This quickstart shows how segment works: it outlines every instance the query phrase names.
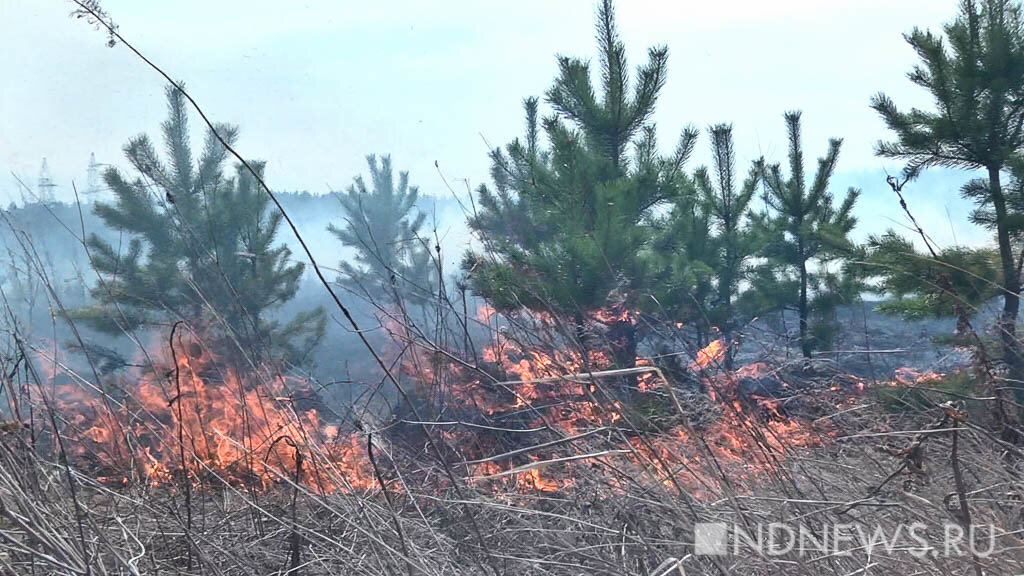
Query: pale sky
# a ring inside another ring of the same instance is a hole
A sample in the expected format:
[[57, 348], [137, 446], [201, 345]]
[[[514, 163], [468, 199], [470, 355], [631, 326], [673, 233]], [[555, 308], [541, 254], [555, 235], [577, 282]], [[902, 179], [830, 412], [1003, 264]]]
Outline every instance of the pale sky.
[[[366, 153], [388, 153], [427, 194], [448, 194], [434, 166], [436, 161], [455, 188], [487, 181], [488, 145], [501, 145], [522, 133], [521, 99], [543, 94], [556, 73], [556, 53], [597, 59], [592, 36], [595, 2], [521, 0], [514, 2], [379, 0], [372, 2], [168, 1], [102, 0], [123, 35], [172, 76], [182, 80], [213, 119], [241, 126], [239, 148], [245, 156], [268, 160], [268, 181], [274, 189], [319, 192], [343, 188], [364, 168]], [[834, 189], [839, 194], [850, 184], [863, 188], [861, 235], [902, 223], [898, 205], [884, 181], [884, 171], [899, 172], [900, 164], [873, 157], [872, 144], [888, 134], [868, 104], [873, 93], [884, 90], [902, 106], [931, 106], [927, 96], [905, 79], [916, 58], [901, 36], [915, 26], [937, 28], [955, 15], [955, 0], [691, 1], [619, 0], [618, 21], [633, 67], [643, 62], [648, 45], [669, 45], [669, 76], [655, 116], [663, 148], [669, 150], [686, 124], [733, 123], [741, 169], [759, 155], [782, 162], [787, 145], [781, 113], [796, 108], [804, 110], [804, 147], [809, 158], [823, 153], [831, 135], [845, 138]], [[42, 157], [47, 157], [60, 199], [69, 199], [72, 179], [82, 188], [90, 151], [102, 162], [125, 166], [121, 148], [130, 137], [144, 131], [157, 138], [165, 110], [162, 79], [122, 46], [107, 48], [104, 34], [68, 16], [72, 4], [62, 0], [0, 0], [0, 34], [4, 48], [0, 64], [0, 202], [20, 197], [11, 171], [34, 185]], [[908, 187], [908, 201], [939, 244], [986, 242], [989, 234], [966, 223], [968, 205], [958, 198], [960, 173], [937, 173]], [[707, 139], [702, 137], [692, 169], [709, 159]], [[195, 145], [202, 143], [196, 120]]]

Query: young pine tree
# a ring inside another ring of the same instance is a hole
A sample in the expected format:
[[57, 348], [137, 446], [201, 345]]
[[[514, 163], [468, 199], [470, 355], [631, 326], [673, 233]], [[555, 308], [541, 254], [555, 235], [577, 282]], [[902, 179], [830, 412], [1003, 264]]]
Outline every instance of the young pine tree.
[[[749, 206], [759, 181], [759, 173], [755, 165], [741, 184], [737, 180], [735, 155], [733, 146], [732, 125], [720, 124], [710, 128], [712, 159], [712, 170], [702, 167], [696, 171], [694, 179], [703, 208], [710, 218], [714, 234], [713, 240], [714, 252], [712, 258], [708, 263], [717, 273], [717, 295], [709, 315], [727, 339], [731, 336], [735, 319], [734, 300], [743, 277], [744, 265], [754, 252], [755, 244], [749, 226]], [[733, 351], [731, 346], [725, 360], [727, 364], [731, 365]]]
[[[906, 172], [910, 177], [933, 165], [985, 171], [986, 178], [966, 185], [963, 195], [976, 201], [979, 207], [975, 220], [994, 230], [1001, 263], [1003, 307], [999, 325], [1004, 360], [1009, 368], [1011, 382], [1024, 382], [1024, 359], [1016, 333], [1021, 287], [1021, 245], [1019, 241], [1021, 205], [1013, 205], [1003, 184], [1003, 171], [1024, 146], [1024, 23], [1019, 2], [1012, 0], [963, 0], [957, 17], [944, 28], [946, 38], [917, 28], [905, 37], [922, 61], [908, 75], [911, 82], [927, 90], [934, 98], [935, 111], [915, 109], [903, 112], [882, 92], [873, 98], [872, 105], [896, 136], [893, 142], [879, 142], [876, 151], [879, 156], [907, 160]], [[1019, 403], [1024, 401], [1024, 385], [1014, 389]]]
[[[464, 263], [473, 289], [499, 308], [524, 307], [558, 313], [581, 330], [590, 312], [629, 304], [636, 287], [642, 282], [644, 263], [639, 254], [651, 237], [646, 222], [653, 207], [671, 196], [669, 171], [679, 171], [692, 146], [693, 132], [687, 131], [675, 157], [658, 158], [653, 128], [648, 124], [666, 75], [667, 49], [650, 48], [647, 63], [638, 68], [635, 81], [630, 81], [624, 47], [618, 37], [611, 0], [603, 1], [598, 11], [597, 34], [602, 83], [597, 89], [592, 85], [590, 65], [584, 60], [559, 57], [559, 73], [546, 98], [557, 114], [538, 122], [538, 101], [526, 100], [527, 136], [491, 153], [493, 188], [482, 186], [478, 189], [479, 211], [468, 223], [485, 240], [488, 256], [469, 253]], [[617, 366], [626, 367], [635, 364], [636, 328], [629, 321], [609, 325], [611, 345]], [[542, 131], [548, 147], [541, 144]]]
[[648, 303], [653, 313], [665, 315], [669, 321], [682, 323], [695, 329], [698, 346], [703, 347], [708, 343], [714, 323], [709, 314], [715, 303], [717, 270], [714, 269], [719, 253], [711, 231], [711, 217], [692, 180], [687, 174], [680, 173], [675, 176], [674, 194], [669, 198], [669, 210], [651, 219], [653, 233], [649, 249], [643, 254], [647, 260], [648, 275], [645, 288], [654, 298]]
[[[257, 360], [272, 352], [294, 361], [304, 360], [326, 326], [322, 309], [303, 313], [284, 325], [268, 317], [271, 311], [296, 295], [304, 264], [293, 262], [288, 247], [274, 243], [282, 216], [269, 211], [268, 199], [252, 176], [240, 165], [233, 175], [223, 174], [228, 152], [210, 133], [200, 156], [194, 160], [190, 142], [185, 101], [180, 91], [170, 86], [166, 91], [169, 117], [161, 126], [168, 158], [162, 160], [148, 135], [135, 136], [123, 149], [136, 175], [134, 180], [112, 167], [103, 176], [115, 199], [112, 203], [96, 203], [95, 213], [109, 226], [126, 234], [127, 245], [115, 247], [94, 233], [88, 240], [94, 266], [104, 280], [91, 291], [96, 304], [76, 313], [98, 330], [119, 334], [122, 329], [161, 326], [181, 319], [223, 351], [240, 367], [244, 367], [243, 354]], [[234, 141], [238, 129], [221, 124], [217, 130], [229, 143]], [[251, 163], [261, 172], [263, 163]]]
[[379, 162], [376, 156], [371, 155], [366, 158], [370, 173], [370, 187], [361, 176], [356, 176], [346, 191], [337, 195], [347, 216], [343, 228], [331, 224], [328, 228], [344, 246], [355, 249], [355, 264], [344, 261], [340, 263], [343, 283], [371, 299], [382, 291], [392, 297], [412, 298], [413, 302], [421, 302], [430, 297], [436, 285], [436, 267], [427, 248], [418, 234], [427, 215], [416, 209], [419, 193], [418, 187], [410, 185], [408, 172], [400, 172], [396, 184], [390, 156], [384, 155]]
[[[784, 177], [779, 164], [767, 165], [762, 161], [757, 162], [764, 186], [764, 199], [770, 211], [754, 219], [763, 246], [759, 253], [766, 259], [755, 275], [753, 298], [759, 298], [764, 307], [775, 309], [794, 308], [798, 311], [800, 349], [804, 357], [809, 359], [814, 348], [827, 344], [832, 327], [829, 319], [836, 305], [845, 299], [854, 297], [859, 291], [852, 278], [829, 270], [830, 263], [853, 247], [848, 236], [857, 222], [851, 213], [860, 191], [850, 188], [839, 206], [835, 206], [829, 183], [835, 169], [842, 141], [832, 138], [827, 154], [819, 159], [817, 171], [809, 184], [806, 178], [801, 137], [800, 112], [787, 112], [785, 116], [789, 141], [789, 178]], [[812, 312], [817, 324], [812, 329]]]

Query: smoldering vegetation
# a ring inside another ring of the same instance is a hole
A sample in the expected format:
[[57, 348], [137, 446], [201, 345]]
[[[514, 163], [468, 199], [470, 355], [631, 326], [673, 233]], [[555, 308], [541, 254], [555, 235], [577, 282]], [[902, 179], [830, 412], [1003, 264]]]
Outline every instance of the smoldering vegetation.
[[[921, 31], [906, 36], [924, 60], [910, 79], [934, 93], [939, 112], [904, 111], [881, 93], [871, 103], [894, 133], [876, 152], [907, 161], [907, 172], [884, 183], [915, 235], [891, 232], [855, 242], [857, 190], [832, 190], [842, 140], [824, 142], [817, 164], [806, 159], [799, 111], [782, 115], [789, 150], [779, 158], [736, 160], [731, 124], [684, 128], [672, 147], [655, 140], [654, 109], [669, 66], [667, 50], [654, 46], [638, 68], [628, 66], [610, 0], [597, 6], [596, 60], [560, 56], [558, 74], [543, 97], [524, 99], [524, 135], [490, 153], [491, 181], [473, 190], [429, 194], [388, 154], [368, 155], [364, 171], [330, 195], [278, 191], [264, 176], [265, 164], [236, 151], [238, 127], [212, 123], [182, 83], [169, 83], [161, 129], [126, 139], [124, 161], [103, 171], [104, 197], [92, 202], [58, 203], [22, 182], [29, 200], [0, 212], [0, 328], [0, 574], [788, 574], [1009, 574], [1022, 572], [1021, 412], [1024, 366], [1015, 327], [1021, 272], [1022, 122], [1024, 43], [1018, 3], [966, 1], [944, 32], [952, 51]], [[943, 164], [988, 171], [962, 191], [979, 205], [971, 223], [993, 231], [993, 246], [936, 248], [903, 196], [919, 171]], [[115, 49], [136, 49], [97, 2], [73, 0], [74, 15], [99, 29]], [[696, 146], [710, 149], [711, 166], [690, 165]]]

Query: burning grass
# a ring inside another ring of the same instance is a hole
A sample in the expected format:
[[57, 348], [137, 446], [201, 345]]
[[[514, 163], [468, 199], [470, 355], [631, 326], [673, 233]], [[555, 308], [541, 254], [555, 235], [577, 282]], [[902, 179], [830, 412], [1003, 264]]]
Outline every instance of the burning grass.
[[198, 486], [211, 479], [263, 491], [297, 474], [303, 485], [325, 492], [368, 489], [375, 483], [358, 436], [342, 432], [337, 425], [324, 422], [317, 408], [306, 406], [315, 400], [307, 383], [287, 376], [269, 366], [243, 373], [222, 362], [197, 341], [188, 341], [182, 346], [188, 353], [171, 353], [165, 362], [119, 382], [110, 390], [100, 390], [75, 374], [59, 383], [30, 390], [36, 407], [51, 403], [68, 423], [69, 457], [105, 484], [168, 484], [185, 479]]
[[[611, 353], [599, 346], [571, 347], [534, 323], [528, 330], [495, 330], [474, 365], [421, 342], [418, 360], [405, 358], [423, 421], [399, 410], [390, 419], [347, 426], [324, 414], [306, 383], [269, 366], [233, 371], [197, 342], [185, 342], [136, 378], [100, 390], [64, 368], [53, 381], [23, 383], [33, 419], [0, 432], [1, 565], [11, 573], [122, 573], [457, 574], [468, 573], [579, 574], [783, 574], [799, 563], [806, 574], [893, 573], [952, 574], [976, 567], [994, 575], [1024, 568], [1017, 535], [1021, 523], [1020, 452], [991, 435], [963, 410], [934, 403], [908, 414], [882, 409], [871, 390], [912, 390], [940, 384], [943, 376], [903, 369], [890, 381], [870, 384], [850, 374], [808, 375], [764, 362], [723, 370], [726, 343], [719, 339], [693, 354], [687, 383], [655, 358], [638, 357], [635, 368], [611, 369]], [[694, 555], [694, 524], [714, 521], [744, 527], [792, 521], [820, 535], [837, 523], [893, 529], [906, 522], [921, 522], [932, 536], [964, 518], [957, 496], [962, 494], [974, 523], [996, 527], [1000, 552], [994, 557], [919, 558], [904, 551], [851, 550], [848, 554], [746, 553], [724, 557]], [[444, 403], [430, 394], [443, 389]], [[493, 311], [477, 313], [490, 323]]]

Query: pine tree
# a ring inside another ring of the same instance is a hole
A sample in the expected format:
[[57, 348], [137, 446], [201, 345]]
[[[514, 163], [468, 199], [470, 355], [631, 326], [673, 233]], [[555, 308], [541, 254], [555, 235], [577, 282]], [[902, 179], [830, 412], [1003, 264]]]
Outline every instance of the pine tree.
[[421, 302], [430, 297], [436, 285], [436, 267], [427, 248], [419, 234], [427, 214], [416, 209], [419, 193], [418, 187], [410, 185], [408, 172], [400, 172], [396, 184], [390, 157], [386, 155], [379, 160], [373, 154], [366, 158], [370, 173], [370, 187], [361, 176], [356, 176], [346, 191], [338, 196], [346, 215], [346, 223], [342, 228], [331, 224], [328, 228], [342, 244], [355, 250], [355, 264], [343, 260], [340, 264], [344, 283], [371, 299], [382, 290], [387, 294], [397, 297], [411, 297], [414, 302]]
[[936, 255], [917, 250], [911, 241], [892, 230], [880, 235], [871, 235], [863, 248], [863, 255], [857, 258], [862, 267], [861, 276], [876, 278], [871, 290], [888, 298], [877, 306], [880, 311], [912, 319], [934, 316], [955, 316], [972, 312], [989, 299], [998, 295], [1001, 282], [998, 251], [992, 248], [974, 248], [955, 246], [936, 251]]
[[669, 198], [670, 210], [652, 219], [652, 240], [644, 255], [647, 261], [648, 275], [645, 288], [653, 297], [645, 308], [668, 321], [682, 323], [695, 329], [698, 346], [706, 345], [714, 324], [709, 314], [715, 303], [715, 281], [717, 273], [714, 267], [718, 254], [717, 247], [711, 231], [711, 217], [694, 184], [693, 179], [683, 173], [675, 176], [674, 194]]
[[638, 68], [635, 86], [631, 97], [625, 48], [618, 35], [612, 1], [603, 0], [598, 12], [596, 28], [601, 67], [602, 99], [596, 99], [588, 62], [577, 58], [559, 57], [559, 76], [547, 94], [548, 102], [585, 136], [588, 146], [593, 152], [609, 161], [615, 169], [625, 169], [627, 150], [653, 113], [656, 102], [667, 75], [667, 47], [649, 48], [647, 64]]
[[[780, 165], [757, 162], [764, 188], [764, 199], [770, 211], [756, 217], [754, 223], [764, 244], [759, 252], [766, 260], [754, 276], [752, 300], [768, 308], [781, 309], [795, 307], [798, 313], [800, 347], [804, 357], [808, 359], [815, 348], [827, 343], [834, 326], [829, 320], [836, 304], [855, 295], [859, 291], [852, 279], [829, 269], [829, 263], [853, 248], [848, 236], [857, 221], [851, 213], [860, 191], [850, 188], [840, 206], [836, 207], [828, 185], [836, 167], [842, 140], [831, 139], [827, 154], [819, 159], [817, 171], [809, 186], [806, 178], [801, 137], [801, 113], [789, 112], [784, 115], [789, 137], [789, 178], [784, 178]], [[817, 321], [817, 326], [811, 327], [812, 313]]]
[[[75, 313], [97, 329], [115, 334], [127, 329], [158, 326], [182, 319], [193, 329], [203, 331], [205, 339], [218, 343], [218, 350], [238, 352], [230, 358], [243, 368], [243, 354], [258, 360], [269, 352], [282, 354], [292, 361], [304, 359], [326, 326], [323, 310], [308, 311], [284, 325], [268, 317], [271, 311], [296, 295], [304, 265], [292, 261], [288, 247], [274, 244], [282, 215], [269, 212], [268, 199], [250, 173], [240, 166], [232, 177], [223, 173], [228, 151], [209, 133], [201, 156], [194, 162], [190, 142], [185, 101], [180, 91], [170, 86], [166, 91], [169, 117], [161, 126], [168, 159], [161, 159], [149, 137], [143, 134], [131, 139], [123, 150], [137, 175], [131, 180], [115, 168], [108, 168], [103, 177], [116, 199], [111, 203], [96, 203], [95, 212], [109, 227], [123, 232], [128, 239], [127, 246], [114, 246], [94, 233], [88, 240], [94, 266], [104, 280], [91, 291], [97, 304]], [[229, 143], [234, 142], [238, 129], [222, 124], [216, 129]], [[263, 162], [251, 163], [262, 173]]]
[[[653, 125], [648, 124], [666, 75], [667, 49], [650, 48], [647, 63], [638, 68], [635, 82], [630, 82], [624, 47], [618, 37], [611, 0], [603, 1], [598, 11], [597, 34], [601, 68], [600, 98], [591, 82], [590, 64], [577, 58], [559, 57], [559, 75], [546, 95], [556, 114], [539, 121], [537, 99], [526, 99], [526, 137], [491, 153], [493, 188], [482, 186], [478, 189], [479, 209], [468, 224], [484, 238], [489, 255], [468, 254], [464, 264], [473, 289], [500, 309], [521, 307], [558, 313], [581, 329], [590, 314], [598, 310], [632, 305], [636, 287], [642, 285], [645, 263], [640, 254], [651, 238], [647, 222], [653, 208], [670, 197], [672, 180], [665, 175], [680, 171], [692, 148], [695, 132], [687, 130], [674, 156], [667, 158], [658, 157]], [[616, 322], [608, 328], [617, 365], [630, 367], [635, 362], [636, 334], [631, 322]]]
[[[987, 178], [969, 183], [964, 190], [965, 197], [975, 200], [979, 207], [975, 220], [994, 229], [1001, 261], [1003, 306], [999, 324], [1004, 360], [1009, 368], [1011, 381], [1024, 382], [1024, 358], [1015, 333], [1021, 287], [1020, 256], [1020, 207], [1012, 204], [1002, 183], [1002, 174], [1024, 145], [1024, 24], [1019, 3], [1011, 0], [965, 0], [961, 4], [958, 16], [944, 27], [945, 37], [917, 28], [905, 37], [922, 61], [908, 75], [911, 82], [929, 91], [935, 102], [935, 112], [916, 109], [902, 112], [888, 96], [880, 93], [873, 98], [872, 105], [896, 136], [894, 142], [879, 142], [875, 150], [880, 156], [907, 160], [906, 172], [910, 177], [933, 165], [985, 171]], [[1015, 389], [1018, 401], [1024, 402], [1023, 386]]]
[[[713, 321], [729, 340], [735, 319], [734, 299], [738, 291], [745, 263], [753, 254], [755, 247], [748, 220], [750, 202], [756, 190], [759, 180], [759, 174], [756, 166], [752, 166], [746, 178], [741, 184], [737, 183], [735, 153], [733, 145], [732, 126], [728, 124], [720, 124], [710, 128], [712, 159], [712, 171], [703, 166], [697, 170], [694, 178], [703, 208], [709, 216], [715, 232], [713, 257], [707, 264], [717, 272], [717, 296], [711, 315]], [[731, 346], [725, 362], [731, 365], [733, 351]]]

